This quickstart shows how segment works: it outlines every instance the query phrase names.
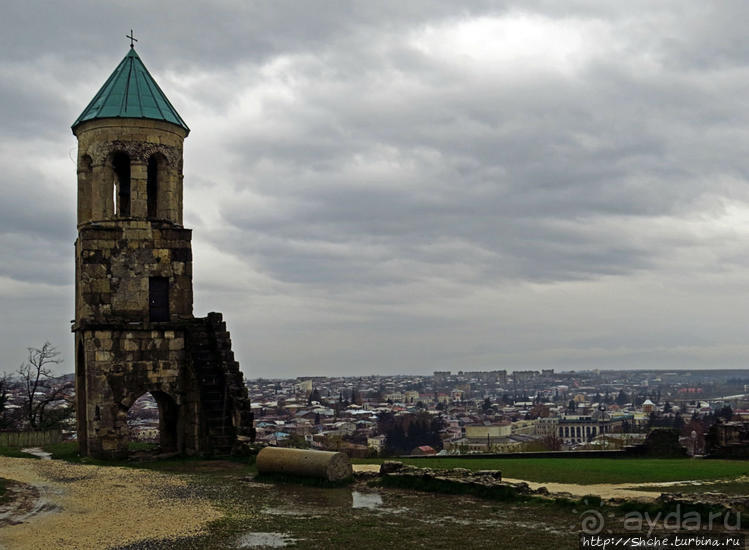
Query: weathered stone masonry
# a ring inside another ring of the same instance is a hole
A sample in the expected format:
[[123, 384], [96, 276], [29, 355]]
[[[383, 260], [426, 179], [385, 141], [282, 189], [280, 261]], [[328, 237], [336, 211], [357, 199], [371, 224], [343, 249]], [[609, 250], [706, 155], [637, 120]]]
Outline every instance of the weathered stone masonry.
[[[213, 313], [204, 318], [193, 318], [191, 230], [182, 227], [182, 146], [188, 130], [132, 50], [72, 127], [78, 139], [78, 238], [76, 242], [76, 314], [73, 328], [76, 344], [76, 381], [79, 447], [81, 454], [105, 458], [122, 458], [128, 451], [127, 411], [137, 398], [150, 391], [159, 405], [162, 450], [194, 454], [224, 454], [230, 452], [238, 434], [252, 435], [252, 416], [243, 377], [232, 352], [230, 336], [220, 314]], [[144, 90], [156, 95], [150, 99]]]

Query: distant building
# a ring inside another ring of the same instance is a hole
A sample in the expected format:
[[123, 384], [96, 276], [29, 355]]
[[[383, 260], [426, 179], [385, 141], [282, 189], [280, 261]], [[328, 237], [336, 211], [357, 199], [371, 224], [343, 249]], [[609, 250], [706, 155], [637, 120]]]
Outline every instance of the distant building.
[[539, 375], [538, 371], [515, 371], [511, 374], [516, 385], [522, 385], [528, 383], [532, 381]]
[[568, 415], [559, 419], [557, 430], [557, 435], [563, 441], [565, 445], [573, 445], [586, 443], [593, 440], [600, 434], [606, 434], [615, 431], [620, 431], [624, 421], [631, 419], [632, 415], [621, 415], [615, 418], [601, 417], [596, 417], [589, 415]]
[[311, 393], [313, 390], [313, 384], [312, 380], [302, 380], [294, 385], [295, 392], [300, 393]]
[[518, 434], [531, 435], [536, 435], [536, 420], [520, 420], [511, 423], [511, 433], [514, 435]]
[[437, 454], [435, 449], [428, 445], [425, 445], [414, 448], [410, 454], [415, 455], [425, 456], [428, 455], [433, 455]]
[[414, 404], [418, 402], [420, 396], [418, 391], [406, 391], [404, 395], [404, 403], [409, 404]]
[[548, 417], [544, 418], [542, 417], [537, 419], [536, 418], [535, 429], [535, 434], [539, 436], [544, 437], [554, 436], [558, 435], [558, 431], [559, 417]]
[[382, 435], [370, 437], [367, 438], [367, 446], [372, 449], [378, 452], [378, 453], [383, 450], [385, 446], [386, 436]]
[[449, 371], [434, 371], [433, 376], [435, 384], [436, 383], [442, 383], [446, 382], [449, 377], [451, 376], [451, 372]]
[[390, 402], [397, 403], [403, 403], [404, 401], [404, 394], [400, 392], [393, 392], [389, 393], [384, 396], [385, 400]]

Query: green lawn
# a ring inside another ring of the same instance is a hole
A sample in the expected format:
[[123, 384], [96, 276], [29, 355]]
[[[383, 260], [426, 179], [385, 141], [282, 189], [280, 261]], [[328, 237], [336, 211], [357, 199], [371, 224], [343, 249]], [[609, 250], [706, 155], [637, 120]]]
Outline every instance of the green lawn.
[[20, 448], [8, 447], [4, 447], [0, 446], [0, 456], [4, 456], [18, 458], [34, 458], [33, 456], [26, 453], [21, 452]]
[[[708, 460], [692, 459], [604, 459], [586, 458], [579, 459], [567, 458], [504, 458], [500, 459], [480, 458], [455, 458], [433, 459], [396, 459], [406, 463], [421, 467], [438, 468], [465, 468], [473, 470], [494, 469], [502, 470], [503, 477], [540, 482], [553, 482], [583, 484], [608, 483], [667, 482], [673, 481], [731, 479], [744, 475], [749, 475], [749, 461]], [[363, 459], [353, 461], [357, 463], [381, 463], [383, 459]]]

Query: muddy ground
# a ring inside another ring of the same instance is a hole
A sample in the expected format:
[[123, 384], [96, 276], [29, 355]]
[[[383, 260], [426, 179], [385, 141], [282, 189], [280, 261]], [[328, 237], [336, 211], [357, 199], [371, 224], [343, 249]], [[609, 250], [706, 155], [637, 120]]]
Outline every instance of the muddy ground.
[[[219, 461], [176, 461], [159, 465], [160, 472], [147, 469], [71, 464], [63, 461], [8, 458], [0, 457], [0, 477], [12, 480], [8, 490], [16, 496], [0, 508], [0, 549], [107, 549], [127, 550], [150, 549], [190, 550], [291, 547], [323, 549], [354, 548], [418, 548], [577, 549], [581, 518], [598, 504], [561, 506], [550, 501], [521, 503], [496, 502], [467, 496], [427, 493], [372, 486], [361, 480], [350, 486], [334, 488], [285, 483], [260, 483], [252, 478], [248, 464]], [[561, 484], [545, 484], [549, 489], [588, 495], [597, 491], [628, 491], [625, 487], [570, 486]], [[604, 513], [607, 528], [618, 529], [621, 519]], [[636, 496], [651, 499], [658, 495], [651, 492]]]
[[469, 497], [418, 493], [394, 489], [374, 489], [361, 482], [350, 487], [324, 488], [290, 484], [270, 484], [253, 482], [245, 466], [214, 461], [177, 463], [169, 473], [131, 468], [82, 465], [56, 461], [0, 457], [0, 476], [12, 480], [18, 495], [0, 530], [0, 547], [13, 550], [50, 549], [196, 549], [292, 547], [339, 548], [351, 545], [360, 548], [488, 548], [576, 548], [577, 517], [572, 511], [537, 505], [502, 504]]

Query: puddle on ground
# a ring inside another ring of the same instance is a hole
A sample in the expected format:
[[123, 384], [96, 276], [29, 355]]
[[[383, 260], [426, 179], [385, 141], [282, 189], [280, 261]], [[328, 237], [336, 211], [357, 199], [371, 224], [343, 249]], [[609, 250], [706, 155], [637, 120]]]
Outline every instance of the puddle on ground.
[[398, 506], [394, 506], [392, 501], [389, 506], [381, 493], [374, 491], [362, 491], [346, 489], [339, 489], [300, 487], [279, 487], [279, 489], [289, 497], [286, 501], [294, 503], [277, 506], [268, 506], [263, 508], [262, 513], [271, 515], [288, 516], [318, 517], [328, 514], [335, 514], [348, 509], [352, 509], [385, 513], [406, 513], [408, 509]]
[[21, 449], [21, 452], [35, 456], [43, 460], [51, 460], [52, 454], [44, 451], [41, 447], [34, 447], [30, 448], [25, 448]]
[[423, 523], [444, 525], [447, 521], [462, 526], [482, 526], [499, 528], [516, 526], [527, 529], [530, 531], [545, 531], [557, 535], [566, 535], [565, 531], [553, 528], [546, 524], [538, 522], [529, 523], [516, 521], [516, 519], [498, 518], [479, 519], [473, 518], [460, 518], [453, 516], [446, 515], [435, 518], [422, 519]]
[[352, 491], [352, 508], [377, 509], [383, 505], [383, 500], [381, 494], [374, 492], [368, 493], [364, 493], [357, 491]]
[[278, 548], [287, 546], [296, 542], [298, 539], [293, 538], [286, 534], [274, 532], [253, 532], [242, 535], [237, 542], [237, 548], [252, 548], [265, 547]]
[[315, 511], [309, 508], [279, 507], [264, 507], [261, 512], [268, 515], [289, 516], [297, 516], [311, 518], [317, 518], [321, 516], [315, 513]]

